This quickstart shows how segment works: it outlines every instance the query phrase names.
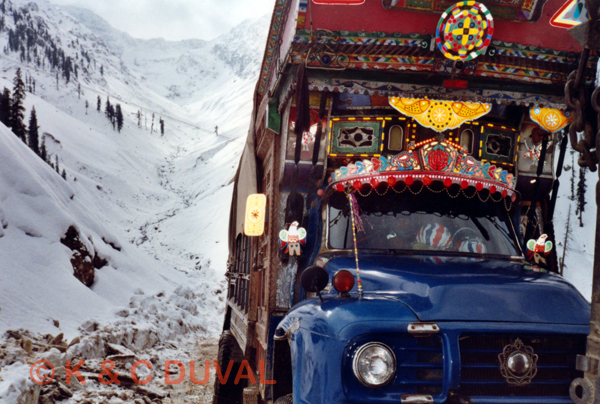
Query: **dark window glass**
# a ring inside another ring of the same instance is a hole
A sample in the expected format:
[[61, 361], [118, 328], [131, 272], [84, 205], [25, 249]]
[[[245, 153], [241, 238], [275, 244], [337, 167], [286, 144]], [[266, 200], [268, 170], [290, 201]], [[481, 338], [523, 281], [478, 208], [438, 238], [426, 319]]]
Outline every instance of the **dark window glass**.
[[[521, 256], [504, 202], [493, 202], [490, 197], [485, 203], [476, 196], [470, 200], [464, 197], [452, 198], [445, 192], [433, 193], [425, 189], [416, 196], [407, 191], [399, 195], [391, 190], [382, 196], [372, 192], [367, 198], [356, 195], [364, 230], [356, 233], [358, 249], [380, 250], [432, 251], [444, 253], [472, 256], [488, 255]], [[328, 239], [329, 247], [333, 249], [353, 249], [353, 238], [347, 198], [343, 193], [335, 192], [329, 200], [329, 218]], [[485, 191], [479, 195], [485, 200]]]

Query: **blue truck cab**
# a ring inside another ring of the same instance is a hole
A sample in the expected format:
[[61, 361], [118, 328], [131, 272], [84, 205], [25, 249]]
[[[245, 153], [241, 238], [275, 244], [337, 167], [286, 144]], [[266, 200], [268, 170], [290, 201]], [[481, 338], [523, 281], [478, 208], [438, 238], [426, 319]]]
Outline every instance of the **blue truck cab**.
[[[304, 283], [311, 290], [311, 277], [324, 276], [329, 280], [320, 295], [308, 298], [293, 307], [278, 326], [275, 336], [290, 343], [293, 372], [294, 403], [345, 403], [366, 402], [391, 403], [570, 403], [569, 386], [580, 374], [575, 367], [577, 354], [584, 354], [589, 324], [589, 305], [575, 288], [559, 276], [527, 261], [509, 214], [517, 200], [506, 183], [458, 173], [441, 171], [399, 170], [395, 167], [382, 172], [341, 176], [331, 182], [326, 192], [321, 211], [323, 231], [320, 251], [315, 261], [319, 269], [307, 268]], [[408, 153], [423, 157], [421, 168], [434, 150], [456, 151], [449, 143], [428, 142], [429, 153], [417, 149]], [[362, 225], [354, 233], [349, 199], [353, 198]], [[487, 185], [477, 192], [477, 183]]]
[[[250, 127], [234, 183], [230, 216], [226, 311], [219, 346], [219, 367], [237, 375], [251, 370], [253, 376], [215, 385], [213, 404], [245, 403], [346, 404], [427, 403], [548, 404], [569, 403], [583, 394], [575, 381], [583, 377], [577, 355], [585, 355], [591, 306], [562, 276], [562, 266], [556, 255], [553, 218], [567, 143], [566, 133], [575, 116], [566, 108], [565, 87], [569, 73], [578, 67], [580, 46], [555, 23], [570, 18], [563, 11], [563, 0], [468, 1], [428, 0], [276, 0], [254, 99]], [[579, 68], [582, 85], [592, 88], [598, 57], [592, 54]]]

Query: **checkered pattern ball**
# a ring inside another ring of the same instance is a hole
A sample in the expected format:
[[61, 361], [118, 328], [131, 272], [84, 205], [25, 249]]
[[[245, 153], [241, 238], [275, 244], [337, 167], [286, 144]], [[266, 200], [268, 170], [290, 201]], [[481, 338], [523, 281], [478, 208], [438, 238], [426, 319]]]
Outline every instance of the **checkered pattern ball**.
[[493, 20], [492, 16], [488, 9], [483, 4], [473, 1], [462, 1], [449, 8], [441, 17], [436, 30], [436, 44], [445, 57], [452, 60], [458, 60], [469, 61], [484, 53], [490, 43], [494, 31]]

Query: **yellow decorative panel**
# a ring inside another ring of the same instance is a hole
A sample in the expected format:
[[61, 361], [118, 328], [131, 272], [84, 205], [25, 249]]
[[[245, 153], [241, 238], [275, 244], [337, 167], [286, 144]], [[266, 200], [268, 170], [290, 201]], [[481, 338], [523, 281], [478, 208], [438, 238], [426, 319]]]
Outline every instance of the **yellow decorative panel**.
[[264, 233], [266, 205], [266, 195], [262, 194], [252, 194], [247, 197], [246, 214], [246, 219], [244, 223], [244, 232], [246, 236], [260, 236]]
[[422, 99], [413, 99], [407, 98], [389, 97], [389, 103], [396, 109], [403, 114], [413, 118], [419, 122], [422, 126], [433, 129], [438, 132], [442, 132], [449, 129], [453, 129], [458, 127], [467, 121], [471, 121], [477, 119], [491, 111], [491, 104], [483, 103], [460, 102]]
[[532, 107], [530, 110], [530, 118], [542, 128], [548, 132], [553, 133], [562, 129], [574, 120], [574, 115], [570, 112], [557, 109], [548, 108]]

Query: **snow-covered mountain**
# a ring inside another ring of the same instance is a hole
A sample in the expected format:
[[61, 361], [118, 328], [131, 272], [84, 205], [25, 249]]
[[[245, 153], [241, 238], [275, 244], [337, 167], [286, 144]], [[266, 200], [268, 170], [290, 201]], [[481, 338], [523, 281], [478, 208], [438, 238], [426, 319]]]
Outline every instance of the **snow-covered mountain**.
[[[268, 16], [255, 20], [246, 20], [226, 34], [211, 41], [189, 40], [175, 42], [162, 39], [143, 40], [133, 38], [129, 34], [116, 30], [100, 17], [88, 10], [70, 6], [63, 8], [89, 29], [120, 57], [129, 70], [139, 73], [142, 81], [158, 93], [167, 97], [183, 106], [198, 97], [222, 89], [224, 79], [228, 82], [237, 82], [249, 79], [255, 80], [264, 47], [267, 26], [269, 22]], [[221, 85], [216, 87], [213, 85], [216, 81]]]
[[[62, 334], [70, 342], [77, 336], [82, 341], [68, 350], [88, 359], [105, 357], [105, 343], [121, 344], [152, 361], [192, 358], [203, 340], [212, 348], [222, 324], [227, 248], [227, 226], [232, 179], [249, 125], [252, 95], [268, 29], [268, 18], [246, 21], [226, 35], [211, 41], [138, 40], [111, 28], [97, 16], [80, 9], [61, 9], [44, 0], [7, 0], [0, 3], [0, 88], [12, 89], [16, 70], [20, 67], [27, 85], [26, 118], [35, 106], [40, 133], [52, 158], [66, 174], [66, 181], [4, 126], [0, 123], [0, 402], [12, 403], [33, 387], [18, 336], [40, 341], [41, 336]], [[122, 131], [118, 133], [103, 113], [107, 100], [122, 107], [125, 119]], [[74, 264], [88, 266], [93, 260], [94, 283], [88, 287], [74, 277]], [[159, 118], [165, 121], [165, 135], [159, 134]], [[28, 359], [41, 355], [33, 352]], [[100, 97], [101, 111], [96, 109]]]

